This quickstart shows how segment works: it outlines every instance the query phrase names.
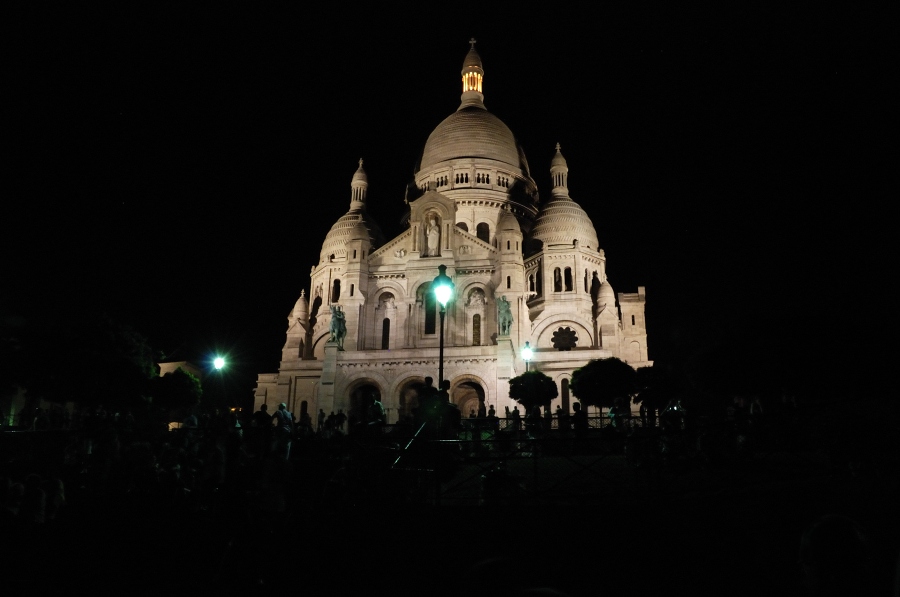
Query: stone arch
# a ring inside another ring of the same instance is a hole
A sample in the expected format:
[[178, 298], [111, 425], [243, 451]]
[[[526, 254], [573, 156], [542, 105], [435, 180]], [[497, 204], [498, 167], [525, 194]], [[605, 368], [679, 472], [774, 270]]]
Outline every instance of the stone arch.
[[392, 403], [396, 404], [397, 412], [399, 417], [408, 416], [412, 416], [415, 410], [418, 406], [418, 389], [424, 385], [424, 376], [413, 375], [405, 378], [398, 382], [393, 390], [391, 399]]
[[496, 397], [490, 391], [490, 387], [478, 376], [471, 374], [464, 374], [452, 380], [450, 393], [452, 402], [458, 406], [464, 418], [468, 417], [471, 408], [474, 406], [477, 413], [482, 403], [486, 411], [488, 404], [493, 404], [496, 410], [500, 410], [496, 403]]
[[465, 322], [465, 337], [464, 341], [466, 345], [483, 345], [484, 341], [487, 336], [486, 332], [489, 319], [489, 312], [488, 301], [489, 291], [481, 281], [473, 281], [462, 289], [459, 294]]
[[473, 409], [477, 414], [482, 408], [485, 413], [487, 409], [486, 394], [482, 385], [472, 381], [464, 381], [451, 388], [451, 401], [458, 406], [463, 418], [467, 418]]
[[382, 401], [384, 400], [383, 384], [369, 376], [364, 375], [351, 381], [347, 384], [345, 393], [346, 399], [346, 407], [345, 412], [348, 416], [348, 420], [352, 422], [363, 420], [368, 406], [368, 400], [370, 396], [374, 394]]
[[479, 222], [476, 227], [476, 237], [486, 243], [490, 243], [490, 225], [486, 222]]
[[551, 377], [556, 383], [558, 391], [558, 395], [551, 403], [550, 408], [555, 413], [557, 405], [562, 407], [563, 411], [571, 415], [573, 413], [571, 404], [577, 400], [571, 393], [569, 387], [571, 380], [571, 372], [559, 372], [551, 375]]
[[568, 327], [575, 331], [578, 337], [577, 348], [593, 347], [593, 335], [591, 326], [586, 322], [577, 319], [573, 319], [570, 314], [563, 313], [549, 317], [534, 331], [533, 335], [536, 339], [534, 346], [544, 348], [553, 348], [553, 333], [562, 327]]
[[326, 331], [313, 339], [312, 346], [312, 353], [314, 358], [321, 361], [325, 356], [325, 345], [330, 337], [330, 332], [326, 330]]

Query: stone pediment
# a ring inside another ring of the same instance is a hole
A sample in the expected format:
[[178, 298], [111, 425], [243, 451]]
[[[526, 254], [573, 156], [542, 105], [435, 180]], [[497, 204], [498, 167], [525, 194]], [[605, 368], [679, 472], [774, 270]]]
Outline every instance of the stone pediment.
[[388, 264], [405, 263], [412, 248], [412, 233], [410, 229], [409, 229], [387, 242], [381, 247], [370, 254], [368, 260], [370, 267], [375, 267], [379, 265]]
[[490, 244], [480, 239], [476, 236], [457, 227], [454, 227], [454, 244], [457, 253], [462, 257], [469, 255], [477, 256], [490, 255], [494, 255], [498, 253], [497, 249]]

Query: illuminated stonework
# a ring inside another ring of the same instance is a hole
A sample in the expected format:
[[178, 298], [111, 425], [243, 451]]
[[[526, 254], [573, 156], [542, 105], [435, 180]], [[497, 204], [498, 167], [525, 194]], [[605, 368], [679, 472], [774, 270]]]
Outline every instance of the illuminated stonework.
[[[439, 320], [431, 285], [442, 264], [455, 285], [455, 295], [447, 305], [444, 356], [444, 374], [451, 383], [451, 396], [463, 413], [493, 406], [501, 414], [510, 405], [508, 380], [527, 370], [520, 351], [527, 341], [534, 352], [529, 366], [554, 378], [562, 391], [556, 402], [569, 411], [570, 399], [563, 381], [591, 359], [616, 356], [636, 367], [652, 364], [648, 359], [644, 288], [616, 295], [606, 277], [606, 258], [593, 225], [584, 210], [569, 196], [567, 164], [558, 145], [550, 169], [552, 183], [550, 199], [543, 205], [523, 151], [510, 129], [484, 106], [482, 63], [473, 39], [462, 69], [462, 94], [459, 109], [441, 122], [428, 138], [411, 186], [397, 201], [408, 201], [407, 230], [387, 240], [367, 208], [368, 183], [362, 160], [352, 178], [350, 208], [325, 235], [318, 264], [312, 267], [309, 282], [289, 315], [279, 372], [258, 375], [255, 406], [286, 402], [291, 412], [355, 412], [362, 408], [361, 398], [370, 391], [379, 393], [391, 424], [415, 407], [415, 389], [429, 375], [438, 383]], [[347, 331], [341, 346], [330, 341], [332, 313], [342, 312]], [[498, 305], [508, 303], [513, 318], [507, 334], [501, 333]]]

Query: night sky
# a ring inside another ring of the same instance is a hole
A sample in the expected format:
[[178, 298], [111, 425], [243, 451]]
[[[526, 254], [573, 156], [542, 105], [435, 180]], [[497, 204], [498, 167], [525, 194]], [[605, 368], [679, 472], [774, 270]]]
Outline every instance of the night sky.
[[383, 5], [263, 6], [255, 2], [225, 2], [205, 5], [114, 3], [80, 7], [31, 7], [13, 15], [5, 92], [6, 190], [3, 205], [3, 317], [50, 318], [63, 327], [86, 308], [103, 310], [145, 335], [154, 347], [175, 359], [202, 361], [218, 350], [231, 355], [233, 387], [249, 397], [257, 372], [276, 372], [289, 311], [304, 288], [328, 228], [349, 208], [351, 178], [361, 157], [369, 178], [368, 205], [389, 239], [399, 233], [405, 188], [430, 131], [459, 106], [461, 65], [473, 36], [485, 67], [484, 103], [521, 141], [544, 200], [550, 197], [549, 165], [558, 141], [568, 162], [570, 194], [592, 217], [616, 292], [646, 287], [650, 359], [672, 362], [698, 346], [724, 343], [744, 355], [762, 355], [831, 377], [846, 366], [872, 369], [887, 364], [885, 308], [890, 287], [886, 231], [897, 184], [886, 184], [890, 148], [886, 125], [895, 65], [887, 65], [887, 30], [880, 15], [838, 5], [818, 6], [816, 13], [780, 5], [733, 8], [596, 8], [588, 14], [556, 2], [533, 14], [489, 9], [385, 12]]

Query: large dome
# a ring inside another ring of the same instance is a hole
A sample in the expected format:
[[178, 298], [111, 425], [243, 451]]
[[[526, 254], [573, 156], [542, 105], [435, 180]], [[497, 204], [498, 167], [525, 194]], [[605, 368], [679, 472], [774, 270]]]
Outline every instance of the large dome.
[[512, 132], [501, 120], [482, 107], [470, 106], [459, 110], [448, 117], [436, 127], [427, 140], [419, 167], [424, 170], [443, 162], [460, 158], [478, 158], [498, 161], [518, 170], [521, 166], [519, 148]]

